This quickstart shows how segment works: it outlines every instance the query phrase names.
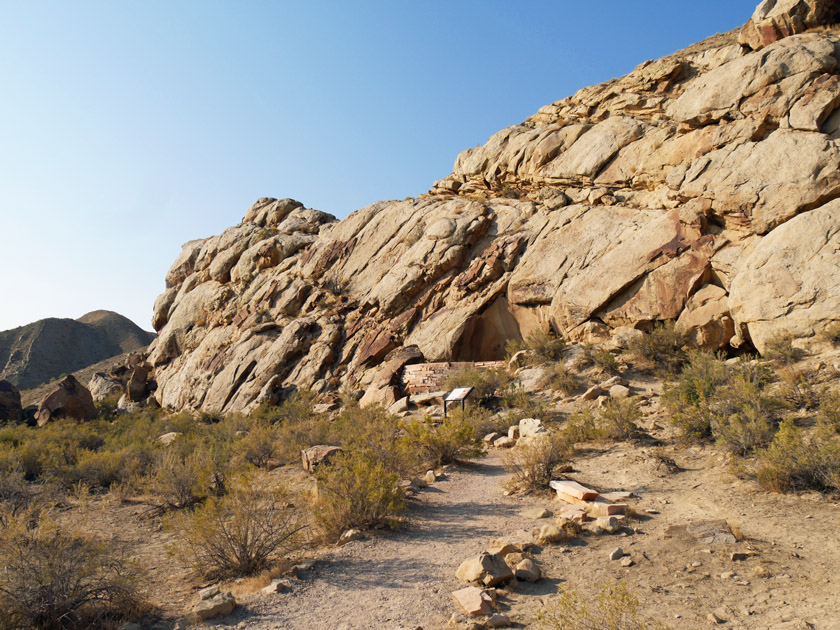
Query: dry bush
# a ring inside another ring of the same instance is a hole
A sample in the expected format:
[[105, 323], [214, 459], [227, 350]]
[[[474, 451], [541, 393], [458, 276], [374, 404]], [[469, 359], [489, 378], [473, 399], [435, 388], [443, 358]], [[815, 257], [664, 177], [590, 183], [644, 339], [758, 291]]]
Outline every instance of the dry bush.
[[345, 531], [352, 528], [368, 528], [393, 524], [406, 507], [405, 494], [397, 485], [398, 475], [386, 469], [382, 463], [357, 455], [344, 454], [335, 458], [329, 466], [320, 466], [317, 472], [318, 496], [312, 507], [312, 513], [316, 524], [328, 539], [335, 540]]
[[209, 496], [212, 471], [212, 465], [206, 453], [202, 451], [195, 451], [185, 456], [172, 449], [168, 449], [161, 454], [154, 472], [149, 481], [149, 489], [153, 494], [160, 508], [170, 510], [189, 508], [202, 502]]
[[564, 339], [558, 336], [550, 329], [534, 330], [521, 340], [508, 340], [505, 347], [506, 355], [510, 359], [515, 353], [523, 350], [528, 351], [528, 363], [551, 362], [561, 361], [566, 350], [566, 344]]
[[568, 462], [573, 450], [573, 446], [566, 434], [560, 431], [553, 431], [522, 440], [515, 447], [505, 453], [503, 461], [505, 468], [513, 475], [508, 485], [513, 489], [525, 492], [530, 492], [548, 487], [550, 482], [554, 477], [554, 471]]
[[826, 326], [823, 330], [818, 333], [818, 339], [835, 347], [840, 347], [840, 321], [834, 321]]
[[542, 387], [561, 392], [564, 396], [572, 396], [582, 389], [582, 384], [576, 373], [561, 362], [550, 367], [547, 371], [541, 383]]
[[634, 396], [622, 399], [609, 399], [604, 408], [599, 411], [597, 426], [597, 435], [599, 439], [619, 441], [629, 439], [635, 436], [639, 431], [638, 423], [641, 419], [641, 412]]
[[639, 359], [652, 365], [657, 372], [667, 374], [675, 374], [686, 360], [686, 354], [684, 348], [687, 342], [685, 335], [677, 331], [674, 323], [670, 321], [656, 324], [650, 332], [632, 341], [629, 350], [632, 355]]
[[472, 397], [484, 404], [491, 404], [505, 388], [510, 386], [512, 378], [504, 369], [478, 369], [471, 367], [464, 367], [451, 372], [443, 384], [443, 388], [449, 390], [460, 387], [474, 387]]
[[203, 575], [211, 579], [254, 575], [268, 568], [271, 561], [278, 553], [289, 553], [299, 548], [303, 526], [282, 488], [260, 488], [252, 476], [244, 476], [231, 483], [231, 492], [220, 499], [212, 499], [191, 513], [179, 515], [173, 522], [177, 536], [182, 544], [178, 549], [181, 556]]
[[0, 630], [36, 629], [41, 630], [69, 630], [93, 628], [112, 628], [138, 612], [141, 602], [137, 588], [137, 574], [110, 542], [106, 544], [90, 537], [65, 531], [45, 521], [32, 528], [28, 518], [15, 518], [7, 528], [0, 529], [0, 564], [5, 568], [0, 574]]
[[455, 412], [438, 423], [427, 417], [423, 422], [413, 422], [406, 425], [402, 444], [407, 451], [415, 454], [420, 462], [427, 466], [433, 467], [468, 459], [474, 459], [484, 454], [483, 446], [475, 427], [467, 420], [463, 414]]
[[375, 406], [362, 408], [355, 404], [344, 407], [333, 427], [337, 438], [333, 443], [339, 444], [346, 452], [380, 462], [389, 471], [405, 477], [420, 464], [418, 453], [405, 447], [403, 435], [404, 431], [398, 418], [380, 407]]
[[570, 416], [564, 425], [562, 430], [570, 444], [585, 442], [598, 439], [598, 423], [596, 417], [590, 409], [586, 408], [577, 411]]
[[243, 461], [259, 468], [269, 468], [279, 451], [278, 445], [277, 432], [274, 427], [262, 421], [255, 421], [251, 428], [243, 438], [237, 443], [236, 448]]
[[540, 613], [540, 620], [543, 628], [552, 628], [558, 630], [666, 630], [666, 626], [658, 622], [647, 620], [643, 617], [639, 609], [639, 601], [623, 580], [615, 583], [605, 582], [601, 585], [600, 591], [594, 598], [581, 596], [572, 589], [563, 589]]
[[814, 385], [817, 374], [811, 370], [797, 369], [789, 366], [785, 366], [778, 370], [781, 385], [780, 396], [794, 408], [808, 410], [817, 408], [820, 403], [820, 394]]
[[831, 430], [836, 433], [840, 433], [840, 393], [833, 391], [823, 391], [820, 396], [819, 400], [817, 418], [817, 423]]
[[618, 374], [620, 370], [620, 366], [618, 361], [614, 354], [604, 347], [587, 344], [584, 348], [584, 357], [603, 374]]
[[840, 490], [840, 440], [833, 428], [825, 424], [818, 424], [816, 431], [809, 438], [804, 430], [796, 426], [791, 419], [782, 422], [777, 433], [768, 447], [756, 453], [756, 461], [751, 473], [763, 487], [778, 492], [811, 489], [822, 491], [833, 490]]
[[764, 357], [781, 365], [791, 365], [801, 360], [805, 355], [804, 350], [793, 346], [794, 336], [790, 333], [784, 332], [778, 334], [767, 340], [765, 346]]
[[720, 388], [725, 385], [729, 377], [729, 371], [721, 355], [697, 351], [693, 351], [688, 354], [687, 360], [678, 379], [674, 382], [666, 383], [663, 398], [666, 408], [673, 413], [672, 422], [680, 428], [684, 437], [698, 439], [711, 437], [712, 432], [711, 425], [713, 415], [710, 410], [710, 402]]

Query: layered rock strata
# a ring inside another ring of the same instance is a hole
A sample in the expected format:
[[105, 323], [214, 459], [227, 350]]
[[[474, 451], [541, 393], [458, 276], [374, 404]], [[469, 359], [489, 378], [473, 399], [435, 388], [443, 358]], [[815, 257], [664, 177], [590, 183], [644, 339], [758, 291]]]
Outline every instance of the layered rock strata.
[[[625, 77], [579, 91], [458, 156], [452, 173], [418, 199], [373, 203], [340, 221], [292, 200], [260, 199], [238, 225], [213, 238], [187, 243], [166, 277], [166, 290], [155, 303], [154, 326], [160, 332], [149, 355], [159, 386], [155, 395], [165, 407], [247, 412], [262, 402], [276, 402], [296, 388], [335, 389], [344, 383], [367, 391], [367, 398], [388, 400], [369, 391], [389, 387], [404, 364], [426, 361], [497, 360], [506, 341], [547, 325], [572, 340], [596, 340], [621, 327], [648, 328], [656, 321], [676, 320], [698, 346], [762, 349], [770, 337], [790, 329], [802, 344], [818, 344], [818, 331], [840, 316], [840, 201], [840, 61], [840, 30], [829, 27], [776, 40], [754, 52], [738, 43], [738, 32], [717, 36], [662, 60], [645, 62]], [[803, 2], [832, 17], [829, 3]]]

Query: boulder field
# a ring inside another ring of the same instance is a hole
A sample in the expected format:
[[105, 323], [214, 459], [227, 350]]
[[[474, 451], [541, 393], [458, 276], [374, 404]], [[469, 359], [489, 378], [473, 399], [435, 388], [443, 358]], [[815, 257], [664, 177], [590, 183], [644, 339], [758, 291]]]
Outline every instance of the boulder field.
[[663, 59], [643, 63], [626, 76], [578, 91], [457, 156], [453, 172], [417, 199], [376, 202], [340, 220], [290, 199], [261, 198], [247, 211], [242, 222], [219, 235], [187, 243], [166, 276], [166, 290], [155, 302], [153, 324], [159, 335], [150, 348], [149, 361], [155, 369], [158, 401], [167, 408], [247, 412], [262, 402], [276, 402], [298, 387], [326, 391], [345, 385], [364, 390], [384, 385], [406, 362], [495, 360], [503, 355], [505, 341], [548, 326], [571, 340], [598, 342], [623, 326], [647, 330], [657, 321], [674, 320], [701, 348], [764, 350], [769, 339], [781, 333], [793, 333], [797, 345], [820, 349], [820, 331], [840, 318], [840, 32], [838, 2], [766, 0], [743, 29], [716, 36]]

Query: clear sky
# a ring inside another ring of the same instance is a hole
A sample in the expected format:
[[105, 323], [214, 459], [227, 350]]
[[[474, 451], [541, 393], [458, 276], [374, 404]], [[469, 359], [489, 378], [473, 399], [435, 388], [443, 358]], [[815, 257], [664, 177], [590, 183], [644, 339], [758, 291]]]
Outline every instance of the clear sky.
[[457, 154], [582, 87], [623, 75], [645, 60], [663, 56], [709, 36], [747, 22], [758, 0], [604, 0], [596, 2], [517, 0], [336, 1], [198, 0], [0, 1], [0, 331], [46, 317], [76, 317], [99, 308], [119, 311], [148, 330], [154, 299], [164, 289], [164, 276], [185, 241], [212, 235], [240, 221], [246, 209], [260, 196], [290, 197], [342, 217], [372, 201], [418, 195], [449, 173]]

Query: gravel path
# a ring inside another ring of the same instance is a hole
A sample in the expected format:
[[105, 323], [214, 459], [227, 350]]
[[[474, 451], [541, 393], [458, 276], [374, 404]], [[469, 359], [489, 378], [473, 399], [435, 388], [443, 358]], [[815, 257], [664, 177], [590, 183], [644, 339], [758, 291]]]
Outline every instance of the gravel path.
[[291, 593], [256, 600], [248, 606], [248, 615], [236, 624], [240, 628], [298, 630], [327, 629], [333, 630], [432, 629], [444, 627], [456, 607], [449, 593], [463, 586], [453, 576], [463, 559], [480, 552], [489, 541], [528, 525], [519, 513], [524, 505], [518, 500], [502, 496], [502, 485], [508, 476], [497, 456], [491, 456], [456, 470], [418, 495], [410, 512], [411, 525], [406, 531], [385, 534], [370, 540], [355, 542], [327, 552]]

